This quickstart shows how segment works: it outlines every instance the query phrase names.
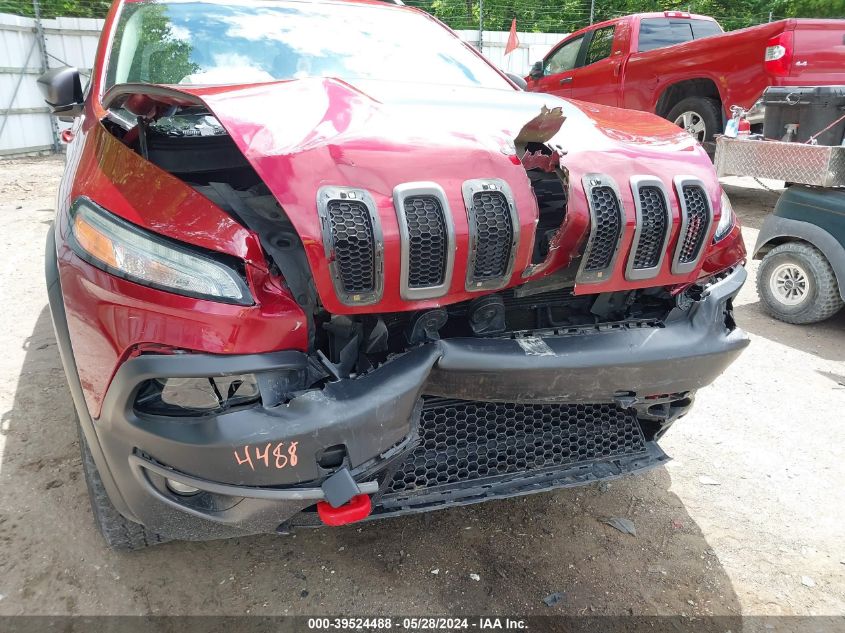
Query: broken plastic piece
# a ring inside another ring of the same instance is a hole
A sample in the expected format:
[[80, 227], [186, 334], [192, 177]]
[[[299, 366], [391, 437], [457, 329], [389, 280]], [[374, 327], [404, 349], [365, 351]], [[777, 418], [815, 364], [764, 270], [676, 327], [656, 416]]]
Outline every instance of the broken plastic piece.
[[361, 494], [354, 497], [347, 503], [339, 507], [333, 507], [328, 503], [324, 501], [317, 502], [317, 509], [318, 515], [324, 524], [331, 526], [339, 526], [360, 521], [369, 516], [372, 510], [372, 504], [369, 496], [365, 494]]
[[325, 480], [321, 487], [327, 501], [332, 507], [337, 508], [343, 505], [361, 492], [347, 468], [343, 468]]
[[603, 522], [611, 526], [625, 534], [636, 536], [636, 530], [633, 522], [626, 518], [615, 517], [604, 520]]
[[562, 155], [559, 151], [555, 150], [548, 155], [540, 151], [534, 152], [530, 151], [526, 151], [521, 158], [521, 163], [526, 170], [533, 169], [538, 169], [548, 173], [552, 173], [561, 168], [560, 160], [561, 162]]
[[524, 125], [517, 136], [514, 141], [517, 146], [529, 143], [545, 143], [554, 137], [560, 130], [566, 118], [562, 111], [562, 107], [555, 107], [550, 109], [546, 106], [542, 106], [540, 114]]
[[366, 341], [364, 352], [368, 354], [383, 352], [387, 351], [389, 332], [382, 318], [379, 317], [369, 334]]

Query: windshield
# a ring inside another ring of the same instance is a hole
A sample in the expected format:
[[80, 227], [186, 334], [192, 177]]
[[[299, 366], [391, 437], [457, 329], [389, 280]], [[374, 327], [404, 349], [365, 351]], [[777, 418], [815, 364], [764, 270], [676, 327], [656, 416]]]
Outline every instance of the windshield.
[[502, 88], [510, 87], [504, 79], [451, 33], [423, 15], [387, 6], [339, 3], [279, 2], [219, 3], [218, 2], [130, 2], [123, 7], [108, 64], [106, 88], [118, 83], [133, 82], [176, 84], [219, 84], [252, 83], [308, 77], [333, 77], [345, 80], [374, 79]]

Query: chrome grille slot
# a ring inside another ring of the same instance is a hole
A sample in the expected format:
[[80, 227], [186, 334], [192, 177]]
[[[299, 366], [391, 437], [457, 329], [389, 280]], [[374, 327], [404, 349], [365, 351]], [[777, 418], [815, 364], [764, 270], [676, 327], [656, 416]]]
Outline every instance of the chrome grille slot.
[[343, 289], [349, 293], [373, 292], [375, 282], [374, 257], [374, 236], [369, 213], [363, 202], [351, 200], [330, 200], [328, 206], [331, 237]]
[[640, 269], [652, 268], [659, 262], [667, 224], [667, 211], [666, 202], [658, 188], [646, 186], [639, 189], [639, 194], [642, 211], [642, 228], [634, 256], [634, 269]]
[[433, 196], [410, 196], [404, 199], [404, 209], [408, 235], [408, 250], [409, 256], [407, 282], [409, 288], [423, 288], [442, 285], [445, 279], [447, 255], [447, 228], [442, 207], [438, 199]]
[[393, 193], [393, 201], [399, 228], [401, 251], [400, 294], [404, 300], [415, 300], [442, 296], [447, 293], [451, 282], [455, 254], [454, 227], [450, 208], [444, 191], [438, 184], [431, 182], [411, 182], [395, 186]]
[[467, 210], [470, 239], [470, 251], [467, 271], [466, 290], [478, 290], [504, 287], [512, 272], [518, 239], [518, 221], [512, 195], [506, 183], [498, 179], [465, 181], [463, 188], [464, 199]]
[[513, 229], [507, 203], [503, 194], [497, 191], [479, 192], [473, 195], [474, 227], [477, 236], [476, 249], [476, 255], [472, 275], [474, 280], [480, 280], [502, 277], [506, 270], [510, 252], [510, 248], [513, 237]]
[[703, 243], [707, 226], [708, 211], [704, 192], [700, 187], [684, 186], [683, 191], [684, 200], [687, 211], [688, 224], [681, 247], [679, 262], [688, 263], [695, 261]]
[[633, 280], [652, 278], [658, 273], [662, 264], [672, 226], [672, 216], [669, 204], [669, 195], [661, 180], [647, 176], [635, 176], [630, 180], [636, 209], [636, 226], [633, 244], [626, 268], [626, 278]]
[[713, 213], [708, 195], [701, 181], [690, 177], [676, 177], [675, 184], [681, 209], [682, 223], [675, 252], [673, 264], [673, 273], [680, 274], [688, 273], [695, 269], [704, 250], [706, 240], [711, 228], [713, 217]]
[[590, 233], [579, 272], [578, 282], [596, 282], [603, 281], [611, 271], [615, 262], [623, 232], [625, 217], [620, 195], [614, 183], [607, 176], [587, 174], [583, 181], [589, 205], [591, 217]]
[[596, 232], [593, 238], [585, 270], [590, 271], [604, 270], [610, 266], [621, 230], [620, 206], [618, 198], [610, 187], [603, 186], [592, 189], [592, 199], [596, 217]]
[[381, 231], [375, 212], [375, 205], [371, 197], [366, 191], [324, 186], [318, 193], [318, 211], [321, 217], [324, 247], [336, 293], [342, 302], [354, 305], [363, 305], [377, 302], [381, 297], [383, 283], [382, 256], [383, 252]]

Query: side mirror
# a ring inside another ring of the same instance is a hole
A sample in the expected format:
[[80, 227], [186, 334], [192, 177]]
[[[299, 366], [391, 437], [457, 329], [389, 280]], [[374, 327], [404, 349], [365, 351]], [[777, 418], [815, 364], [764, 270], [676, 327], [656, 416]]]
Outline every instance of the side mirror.
[[543, 61], [538, 61], [533, 64], [529, 74], [529, 77], [534, 80], [538, 80], [544, 76], [544, 65]]
[[515, 74], [509, 72], [505, 72], [506, 76], [515, 84], [522, 90], [527, 90], [527, 84], [524, 78]]
[[37, 79], [38, 86], [45, 100], [50, 107], [52, 114], [56, 115], [63, 120], [70, 120], [83, 112], [83, 92], [79, 72], [76, 68], [64, 67], [48, 71]]

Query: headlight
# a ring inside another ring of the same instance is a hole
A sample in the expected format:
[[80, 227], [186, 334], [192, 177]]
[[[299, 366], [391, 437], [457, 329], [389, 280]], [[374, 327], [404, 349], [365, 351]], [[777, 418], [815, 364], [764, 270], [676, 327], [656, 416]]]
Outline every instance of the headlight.
[[71, 208], [71, 246], [79, 256], [93, 265], [119, 277], [151, 287], [187, 296], [243, 305], [253, 304], [249, 290], [243, 278], [235, 268], [237, 260], [227, 256], [205, 252], [144, 230], [106, 211], [86, 198], [79, 198]]
[[727, 195], [723, 189], [721, 196], [721, 217], [716, 229], [714, 237], [714, 242], [718, 242], [730, 232], [734, 225], [734, 214], [732, 205]]

